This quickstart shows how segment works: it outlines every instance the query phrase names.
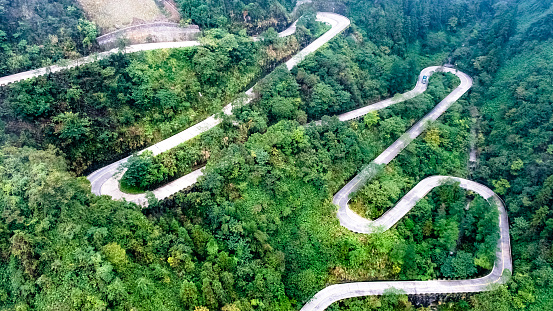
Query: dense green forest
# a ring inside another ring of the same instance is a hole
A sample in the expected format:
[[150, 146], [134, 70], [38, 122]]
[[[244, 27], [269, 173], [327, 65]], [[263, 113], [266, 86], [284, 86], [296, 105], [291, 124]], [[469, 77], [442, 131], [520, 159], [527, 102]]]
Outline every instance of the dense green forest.
[[[267, 127], [283, 119], [294, 120], [302, 124], [327, 114], [334, 114], [351, 110], [387, 97], [397, 92], [404, 91], [413, 85], [419, 68], [412, 68], [411, 72], [401, 74], [406, 79], [398, 80], [392, 75], [398, 66], [404, 66], [403, 61], [396, 56], [387, 55], [371, 45], [356, 50], [344, 40], [332, 44], [332, 48], [323, 50], [314, 57], [308, 59], [290, 72], [283, 66], [277, 68], [257, 85], [255, 89], [258, 97], [253, 103], [236, 108], [234, 113], [241, 124], [240, 129], [234, 136], [216, 129], [204, 134], [198, 139], [186, 142], [174, 149], [154, 157], [148, 154], [133, 157], [126, 165], [128, 169], [122, 180], [126, 185], [144, 190], [151, 190], [168, 181], [190, 172], [192, 168], [204, 163], [218, 149], [232, 142], [246, 140], [248, 135], [266, 131]], [[424, 105], [422, 109], [430, 109], [436, 103], [431, 99], [443, 97], [448, 93], [443, 90], [437, 90], [432, 87], [424, 98], [409, 102], [413, 106]], [[391, 121], [383, 125], [386, 135], [399, 127]], [[325, 63], [324, 67], [316, 65]], [[365, 67], [359, 64], [371, 65]]]
[[[4, 76], [9, 74], [51, 65], [66, 59], [74, 59], [100, 51], [96, 38], [100, 33], [94, 22], [89, 20], [78, 0], [0, 0], [0, 75]], [[238, 34], [242, 30], [246, 30], [250, 34], [258, 35], [271, 28], [282, 30], [289, 26], [298, 15], [291, 12], [295, 2], [287, 0], [259, 1], [216, 1], [176, 0], [177, 5], [182, 14], [183, 23], [196, 23], [205, 30], [215, 28], [224, 29], [234, 34]], [[309, 30], [305, 34], [310, 35]]]
[[83, 12], [75, 0], [57, 0], [53, 1], [31, 0], [1, 0], [0, 5], [0, 75], [2, 76], [34, 68], [50, 65], [62, 59], [75, 58], [88, 54], [96, 48], [95, 41], [98, 34], [96, 27], [93, 23], [87, 20]]
[[[197, 184], [161, 202], [151, 198], [148, 208], [93, 195], [83, 173], [129, 154], [204, 119], [323, 31], [311, 14], [302, 22], [297, 36], [279, 40], [270, 29], [254, 44], [241, 29], [256, 31], [287, 25], [293, 3], [285, 1], [177, 1], [185, 17], [207, 28], [202, 47], [118, 55], [95, 63], [0, 89], [0, 310], [189, 310], [202, 311], [297, 310], [318, 291], [331, 284], [354, 281], [470, 278], [485, 275], [493, 263], [497, 230], [497, 211], [479, 196], [451, 184], [436, 188], [393, 228], [381, 234], [357, 235], [339, 225], [331, 197], [353, 176], [440, 101], [459, 83], [453, 75], [433, 74], [427, 93], [372, 114], [359, 121], [341, 122], [330, 116], [366, 105], [412, 88], [420, 68], [450, 62], [474, 78], [473, 88], [355, 195], [350, 206], [361, 215], [374, 219], [393, 206], [417, 181], [436, 174], [469, 178], [489, 186], [505, 200], [509, 215], [514, 267], [511, 281], [488, 292], [464, 296], [438, 305], [438, 310], [547, 310], [553, 308], [553, 220], [551, 208], [553, 201], [553, 10], [552, 1], [394, 0], [384, 1], [348, 0], [332, 3], [353, 22], [350, 28], [290, 71], [280, 65], [255, 87], [256, 97], [250, 104], [239, 106], [219, 126], [155, 158], [146, 154], [132, 157], [124, 178], [128, 184], [147, 191], [205, 164], [204, 175]], [[60, 17], [34, 32], [33, 19], [16, 25], [18, 2], [0, 1], [2, 53], [0, 66], [4, 75], [70, 56], [41, 41], [55, 35], [79, 53], [87, 53], [83, 33], [59, 29], [76, 29], [83, 14], [62, 1], [48, 1], [34, 13]], [[348, 299], [331, 305], [329, 311], [400, 310], [424, 309], [393, 290], [383, 296]], [[474, 169], [467, 166], [471, 132], [476, 131], [478, 162]], [[34, 59], [18, 37], [40, 47]], [[14, 58], [26, 60], [18, 67], [10, 67]], [[308, 123], [322, 118], [322, 125]]]
[[[107, 197], [96, 197], [89, 192], [83, 179], [76, 179], [67, 174], [65, 163], [53, 150], [37, 151], [27, 148], [6, 147], [2, 152], [2, 189], [12, 188], [9, 193], [3, 192], [7, 232], [14, 232], [2, 245], [11, 259], [3, 271], [3, 283], [8, 301], [23, 305], [28, 301], [33, 307], [50, 309], [85, 308], [152, 308], [178, 309], [204, 305], [210, 309], [245, 310], [287, 310], [304, 302], [326, 281], [399, 278], [404, 255], [401, 251], [389, 252], [393, 248], [400, 250], [404, 242], [396, 230], [366, 238], [351, 233], [338, 225], [327, 198], [364, 163], [371, 159], [385, 147], [375, 124], [368, 125], [363, 122], [347, 124], [325, 117], [325, 125], [304, 127], [295, 121], [283, 120], [267, 128], [264, 133], [253, 133], [247, 141], [229, 144], [218, 161], [209, 161], [205, 176], [198, 185], [166, 202], [152, 204], [142, 211], [133, 204], [112, 201]], [[238, 131], [228, 119], [220, 130]], [[404, 129], [398, 128], [391, 135], [399, 136]]]
[[271, 27], [282, 31], [292, 21], [291, 11], [294, 6], [296, 1], [292, 0], [277, 0], [263, 1], [247, 0], [243, 1], [227, 0], [176, 0], [184, 19], [189, 19], [194, 23], [204, 28], [214, 28], [218, 27], [236, 30], [246, 28], [249, 33], [258, 33]]
[[0, 117], [7, 135], [5, 139], [16, 145], [42, 146], [53, 145], [65, 153], [71, 169], [79, 174], [109, 163], [196, 124], [219, 110], [261, 76], [264, 71], [269, 70], [326, 29], [314, 22], [314, 14], [308, 14], [298, 22], [298, 28], [306, 30], [284, 39], [274, 36], [274, 32], [267, 32], [261, 41], [254, 42], [244, 34], [234, 35], [219, 29], [211, 30], [201, 39], [204, 44], [199, 47], [114, 55], [107, 59], [46, 77], [41, 77], [0, 88], [0, 99], [3, 103]]
[[[422, 1], [390, 1], [385, 5], [373, 7], [360, 14], [360, 10], [349, 11], [360, 34], [408, 58], [411, 52], [444, 54], [462, 70], [472, 75], [475, 82], [467, 103], [473, 108], [473, 120], [478, 133], [479, 164], [475, 172], [470, 172], [475, 180], [488, 185], [504, 198], [509, 212], [514, 265], [513, 278], [509, 284], [489, 293], [478, 294], [469, 299], [466, 305], [461, 302], [442, 306], [445, 310], [474, 309], [480, 310], [551, 309], [552, 282], [550, 218], [553, 147], [552, 121], [553, 87], [551, 69], [553, 35], [551, 25], [553, 6], [551, 1], [442, 1], [431, 9], [421, 5]], [[396, 160], [418, 161], [404, 152]], [[355, 1], [359, 5], [371, 5], [362, 1]], [[366, 208], [375, 208], [372, 204]]]

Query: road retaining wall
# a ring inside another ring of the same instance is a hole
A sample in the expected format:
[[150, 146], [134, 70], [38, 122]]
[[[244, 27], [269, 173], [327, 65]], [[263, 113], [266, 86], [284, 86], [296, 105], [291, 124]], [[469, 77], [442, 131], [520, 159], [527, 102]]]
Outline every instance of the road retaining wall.
[[180, 27], [179, 24], [170, 22], [155, 22], [127, 27], [101, 36], [97, 38], [98, 44], [104, 49], [110, 49], [118, 47], [122, 39], [127, 45], [134, 44], [165, 42], [184, 41], [192, 41], [197, 39], [200, 33], [200, 28], [196, 25], [192, 25], [185, 27]]

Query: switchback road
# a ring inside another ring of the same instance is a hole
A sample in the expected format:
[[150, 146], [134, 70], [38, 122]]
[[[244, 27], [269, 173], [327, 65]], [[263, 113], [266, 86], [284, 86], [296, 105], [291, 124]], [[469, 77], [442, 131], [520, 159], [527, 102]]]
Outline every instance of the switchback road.
[[[378, 110], [414, 97], [424, 92], [428, 86], [422, 82], [422, 76], [428, 76], [437, 71], [452, 72], [460, 78], [461, 84], [434, 108], [341, 189], [334, 197], [333, 201], [339, 208], [337, 215], [341, 225], [354, 232], [366, 234], [377, 234], [383, 230], [388, 230], [412, 209], [418, 201], [434, 188], [448, 181], [459, 182], [461, 187], [475, 192], [487, 199], [491, 206], [498, 208], [500, 233], [494, 266], [491, 273], [483, 277], [469, 280], [396, 281], [359, 282], [333, 285], [319, 291], [300, 311], [322, 311], [334, 302], [347, 298], [383, 294], [387, 289], [394, 288], [409, 294], [450, 293], [476, 292], [489, 290], [491, 285], [504, 283], [508, 277], [507, 271], [512, 271], [512, 266], [507, 214], [503, 203], [499, 197], [486, 186], [462, 178], [443, 176], [432, 176], [421, 181], [398, 202], [396, 206], [375, 221], [370, 221], [354, 213], [348, 206], [350, 196], [374, 176], [380, 167], [386, 165], [400, 153], [411, 141], [417, 137], [434, 121], [473, 86], [471, 78], [465, 74], [449, 68], [439, 67], [428, 67], [423, 70], [414, 89], [401, 95], [337, 116], [340, 120], [345, 121], [359, 118], [371, 111]], [[350, 22], [347, 18], [337, 14], [319, 12], [316, 19], [330, 24], [332, 28], [285, 63], [289, 70], [302, 60], [349, 26]], [[144, 204], [144, 195], [130, 198], [118, 191], [118, 182], [113, 176], [117, 169], [127, 159], [122, 159], [87, 176], [92, 186], [92, 191], [97, 194], [110, 194], [115, 198], [122, 197]], [[166, 151], [208, 130], [221, 122], [214, 115], [198, 124], [146, 149], [156, 154]], [[103, 58], [120, 51], [114, 50], [72, 61], [64, 67], [56, 65], [0, 78], [0, 86], [15, 82], [66, 69]], [[155, 190], [154, 194], [160, 199], [167, 197], [195, 183], [202, 174], [200, 169]], [[172, 48], [199, 45], [194, 41], [184, 42], [158, 43], [137, 45], [127, 48], [127, 52], [132, 52], [164, 48]], [[284, 36], [294, 33], [296, 23], [279, 35]], [[231, 114], [232, 103], [223, 108], [224, 113]], [[248, 103], [252, 98], [252, 88], [246, 92]]]
[[[324, 310], [333, 303], [342, 299], [372, 295], [382, 295], [387, 289], [397, 289], [407, 294], [467, 293], [472, 292], [479, 292], [489, 290], [495, 284], [503, 284], [508, 278], [512, 268], [508, 218], [503, 202], [492, 190], [478, 183], [465, 179], [447, 176], [433, 176], [422, 180], [412, 189], [391, 209], [379, 218], [371, 222], [355, 214], [355, 216], [347, 215], [348, 222], [345, 227], [353, 231], [371, 234], [386, 231], [394, 225], [412, 209], [416, 203], [434, 188], [448, 182], [459, 182], [462, 188], [476, 192], [489, 201], [491, 208], [499, 208], [499, 220], [500, 238], [498, 242], [495, 262], [491, 273], [481, 278], [462, 280], [401, 281], [391, 281], [359, 282], [331, 285], [318, 292], [300, 311], [320, 311]], [[338, 217], [343, 226], [343, 207], [341, 204]]]
[[437, 71], [452, 72], [460, 78], [461, 84], [412, 127], [350, 181], [334, 196], [333, 203], [338, 206], [337, 216], [342, 226], [354, 232], [366, 234], [377, 234], [391, 228], [415, 206], [417, 202], [433, 189], [448, 181], [459, 182], [462, 188], [476, 192], [490, 203], [491, 208], [499, 208], [499, 224], [500, 238], [497, 244], [496, 259], [491, 273], [481, 278], [464, 280], [399, 281], [358, 282], [332, 285], [320, 291], [303, 307], [300, 311], [322, 311], [335, 302], [343, 299], [371, 295], [381, 295], [387, 290], [394, 288], [408, 294], [466, 293], [489, 290], [493, 284], [503, 284], [508, 279], [512, 266], [508, 218], [503, 202], [494, 192], [485, 186], [475, 182], [460, 178], [447, 176], [432, 176], [421, 181], [400, 200], [397, 204], [378, 219], [371, 221], [360, 216], [351, 210], [348, 205], [351, 195], [373, 178], [381, 167], [388, 164], [392, 160], [413, 140], [417, 137], [434, 121], [441, 115], [456, 101], [472, 87], [472, 79], [467, 75], [454, 69], [441, 67], [428, 67], [422, 71], [415, 88], [401, 96], [390, 99], [341, 115], [339, 120], [349, 120], [358, 118], [371, 111], [380, 109], [413, 97], [425, 91], [428, 84], [422, 84], [422, 76], [428, 76]]
[[[118, 176], [115, 176], [120, 165], [126, 162], [128, 158], [125, 158], [102, 168], [90, 174], [87, 178], [91, 182], [92, 192], [99, 195], [109, 195], [116, 199], [124, 198], [130, 201], [141, 204], [146, 204], [145, 194], [126, 194], [119, 190]], [[318, 38], [291, 58], [285, 63], [288, 69], [292, 68], [302, 61], [306, 56], [315, 51], [349, 26], [350, 22], [346, 17], [334, 13], [318, 12], [316, 20], [329, 24], [332, 28]], [[179, 133], [145, 149], [150, 151], [155, 155], [171, 149], [186, 141], [191, 139], [216, 126], [222, 121], [215, 114], [205, 120]], [[187, 187], [196, 182], [197, 178], [202, 175], [201, 168], [168, 184], [153, 191], [156, 198], [163, 199]], [[294, 22], [290, 28], [280, 33], [281, 37], [293, 34], [292, 30], [296, 27]], [[246, 96], [246, 103], [250, 101], [253, 97], [253, 87], [245, 92]], [[228, 115], [231, 114], [233, 103], [227, 105], [223, 108], [223, 112]]]
[[460, 78], [461, 84], [438, 104], [426, 115], [376, 158], [372, 163], [368, 165], [357, 175], [340, 190], [334, 195], [333, 203], [339, 206], [338, 217], [342, 225], [352, 231], [360, 233], [371, 233], [367, 228], [369, 221], [355, 214], [347, 205], [350, 195], [359, 189], [369, 180], [374, 177], [380, 166], [388, 164], [392, 160], [414, 139], [420, 135], [428, 126], [432, 122], [445, 112], [449, 107], [471, 88], [472, 84], [472, 79], [465, 74], [454, 69], [443, 67], [429, 67], [422, 70], [417, 83], [414, 89], [399, 96], [347, 113], [342, 119], [350, 119], [357, 118], [373, 110], [384, 108], [398, 101], [393, 99], [397, 97], [401, 101], [411, 98], [425, 91], [428, 85], [421, 82], [423, 76], [429, 77], [438, 70], [455, 74]]

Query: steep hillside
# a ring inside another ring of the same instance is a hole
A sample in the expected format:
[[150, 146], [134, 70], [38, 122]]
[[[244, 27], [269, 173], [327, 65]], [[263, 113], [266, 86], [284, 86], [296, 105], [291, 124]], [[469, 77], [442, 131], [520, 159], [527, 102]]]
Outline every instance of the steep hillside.
[[54, 0], [48, 1], [34, 0], [8, 1], [2, 0], [0, 4], [0, 75], [5, 75], [30, 69], [49, 65], [61, 59], [74, 58], [90, 53], [94, 46], [94, 42], [97, 34], [96, 27], [86, 19], [76, 0]]
[[[309, 13], [293, 37], [280, 39], [272, 29], [262, 35], [261, 41], [253, 42], [243, 29], [253, 33], [289, 24], [293, 1], [177, 0], [184, 19], [209, 28], [200, 47], [115, 56], [104, 61], [2, 88], [0, 102], [0, 310], [77, 310], [296, 311], [327, 285], [347, 282], [479, 277], [491, 269], [497, 232], [497, 214], [475, 194], [451, 184], [432, 191], [394, 227], [382, 234], [360, 235], [341, 227], [331, 197], [366, 165], [453, 90], [459, 81], [451, 76], [436, 74], [429, 80], [427, 92], [357, 120], [342, 122], [333, 115], [382, 100], [412, 88], [422, 67], [449, 63], [472, 76], [475, 85], [352, 199], [352, 208], [368, 217], [377, 218], [423, 177], [439, 174], [466, 177], [488, 186], [504, 200], [509, 214], [513, 263], [512, 280], [485, 293], [442, 297], [437, 310], [460, 311], [553, 310], [553, 2], [541, 0], [344, 0], [324, 4], [339, 9], [353, 21], [351, 27], [289, 71], [281, 66], [259, 84], [249, 105], [238, 106], [217, 127], [155, 158], [147, 155], [135, 161], [129, 178], [148, 177], [142, 188], [152, 189], [206, 162], [202, 177], [194, 185], [160, 202], [151, 197], [147, 207], [92, 194], [87, 180], [78, 174], [123, 156], [194, 124], [220, 107], [323, 30]], [[0, 70], [5, 74], [89, 51], [95, 30], [72, 0], [27, 1], [0, 1]], [[328, 311], [413, 310], [434, 297], [408, 297], [396, 291], [384, 295], [343, 300], [330, 306]], [[471, 133], [475, 133], [477, 165], [468, 167]], [[305, 124], [322, 117], [321, 124]]]

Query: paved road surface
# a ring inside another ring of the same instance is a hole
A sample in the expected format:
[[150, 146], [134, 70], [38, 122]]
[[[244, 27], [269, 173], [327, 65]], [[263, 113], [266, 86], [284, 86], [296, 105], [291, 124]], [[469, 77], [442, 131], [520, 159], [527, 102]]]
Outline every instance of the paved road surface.
[[[141, 203], [145, 203], [145, 194], [133, 195], [120, 192], [115, 175], [120, 165], [128, 161], [127, 157], [97, 170], [86, 177], [91, 183], [91, 191], [98, 195], [104, 194], [109, 195], [116, 199], [125, 198], [130, 201]], [[332, 28], [286, 62], [286, 66], [291, 69], [309, 54], [315, 51], [349, 26], [350, 22], [346, 17], [332, 13], [318, 12], [316, 20], [330, 24]], [[0, 78], [0, 86], [64, 70], [106, 58], [112, 54], [118, 53], [119, 49], [112, 50], [70, 61], [65, 65], [55, 65], [12, 75]], [[156, 144], [145, 149], [156, 155], [171, 149], [186, 141], [195, 137], [219, 124], [222, 120], [213, 115], [203, 121]], [[202, 173], [200, 169], [178, 179], [165, 186], [153, 191], [158, 199], [163, 199], [193, 184]], [[201, 45], [196, 41], [186, 41], [184, 42], [167, 42], [131, 45], [124, 50], [128, 53], [158, 49], [187, 47]], [[280, 38], [294, 34], [296, 30], [296, 21], [289, 28], [279, 33]], [[246, 103], [252, 100], [253, 87], [246, 91]], [[224, 114], [231, 114], [232, 108], [232, 103], [223, 108]]]
[[[423, 93], [427, 88], [428, 84], [422, 83], [423, 76], [430, 77], [432, 73], [438, 70], [442, 70], [442, 67], [436, 66], [431, 66], [433, 67], [428, 67], [422, 70], [420, 74], [415, 87], [411, 90], [402, 94], [397, 95], [393, 97], [374, 104], [357, 109], [340, 115], [339, 118], [341, 121], [345, 121], [355, 119], [365, 115], [369, 112], [382, 109], [392, 105], [415, 97]], [[448, 68], [444, 68], [447, 70]]]
[[[49, 74], [61, 71], [109, 57], [110, 55], [119, 53], [121, 50], [117, 48], [107, 51], [73, 60], [65, 60], [66, 64], [54, 65], [27, 71], [3, 77], [0, 78], [0, 86]], [[142, 51], [171, 48], [181, 48], [201, 45], [199, 41], [181, 41], [179, 42], [167, 42], [151, 43], [130, 45], [124, 49], [124, 53], [132, 53]], [[285, 37], [294, 34], [296, 29], [296, 21], [287, 29], [279, 33], [279, 37]], [[258, 40], [255, 36], [253, 40]], [[346, 18], [341, 16], [339, 17]]]
[[[92, 192], [99, 195], [109, 195], [116, 199], [124, 198], [135, 203], [145, 204], [145, 194], [132, 195], [124, 193], [119, 190], [117, 177], [115, 175], [119, 166], [127, 161], [128, 157], [99, 169], [86, 177], [91, 183]], [[309, 54], [315, 51], [349, 26], [350, 22], [346, 17], [332, 13], [319, 12], [317, 15], [317, 20], [331, 25], [331, 29], [310, 44], [286, 62], [286, 66], [290, 69], [300, 62]], [[214, 115], [205, 120], [173, 136], [147, 148], [144, 150], [150, 150], [155, 155], [171, 149], [186, 141], [191, 139], [216, 126], [222, 121]], [[163, 199], [193, 184], [202, 173], [199, 169], [174, 181], [169, 184], [157, 189], [153, 191], [157, 199]], [[246, 92], [246, 103], [252, 100], [253, 93], [253, 88], [249, 88]], [[232, 108], [232, 103], [223, 108], [224, 114], [231, 114]], [[279, 34], [285, 36], [292, 34], [291, 30], [285, 30]], [[289, 29], [295, 30], [295, 22]]]
[[347, 120], [357, 118], [373, 110], [380, 109], [401, 101], [411, 98], [425, 91], [428, 85], [422, 83], [422, 77], [426, 76], [430, 77], [433, 72], [440, 71], [449, 72], [453, 73], [459, 77], [461, 82], [460, 85], [438, 104], [426, 115], [368, 165], [339, 191], [334, 197], [333, 202], [340, 207], [338, 214], [341, 224], [345, 227], [355, 232], [368, 233], [359, 231], [359, 225], [364, 222], [350, 210], [347, 204], [349, 200], [350, 195], [356, 191], [377, 173], [379, 167], [387, 164], [399, 154], [409, 143], [423, 132], [427, 128], [429, 124], [437, 119], [441, 115], [458, 99], [472, 87], [472, 79], [467, 75], [454, 69], [443, 67], [433, 66], [435, 67], [428, 67], [422, 70], [417, 83], [414, 89], [397, 97], [387, 100], [344, 114], [340, 116], [340, 120]]
[[[75, 60], [68, 60], [66, 65], [54, 65], [24, 72], [0, 78], [0, 86], [49, 74], [61, 71], [106, 58], [113, 54], [119, 53], [120, 49], [113, 49], [111, 50], [88, 56]], [[184, 41], [182, 42], [170, 42], [152, 43], [132, 45], [125, 49], [125, 53], [131, 53], [158, 49], [171, 48], [178, 48], [196, 46], [200, 44], [198, 41]]]
[[[486, 199], [492, 207], [496, 206], [499, 210], [500, 239], [498, 240], [495, 263], [491, 273], [481, 278], [465, 280], [400, 281], [361, 282], [333, 285], [319, 291], [300, 311], [322, 311], [335, 302], [343, 299], [371, 295], [382, 295], [387, 289], [396, 288], [408, 294], [426, 294], [478, 292], [488, 290], [492, 284], [503, 284], [508, 279], [512, 266], [508, 218], [503, 202], [493, 191], [481, 184], [461, 178], [445, 176], [432, 176], [421, 181], [411, 190], [391, 209], [379, 218], [373, 221], [363, 218], [352, 211], [348, 205], [350, 196], [368, 181], [375, 176], [379, 168], [387, 164], [399, 154], [408, 144], [425, 130], [431, 122], [435, 120], [442, 114], [472, 86], [472, 79], [465, 74], [450, 68], [430, 67], [421, 71], [421, 76], [429, 76], [437, 70], [451, 72], [457, 75], [461, 81], [460, 85], [401, 137], [376, 158], [372, 163], [368, 165], [334, 196], [333, 203], [339, 207], [337, 215], [341, 225], [354, 232], [368, 234], [378, 233], [390, 229], [415, 206], [417, 202], [434, 188], [448, 181], [459, 182], [462, 188], [474, 191]], [[370, 111], [386, 107], [398, 101], [391, 99], [363, 108], [342, 115], [341, 121], [357, 118]], [[411, 91], [406, 93], [400, 100], [404, 100], [415, 96], [426, 90], [426, 84], [422, 84], [420, 77], [417, 86]]]
[[374, 233], [389, 229], [411, 210], [419, 200], [434, 188], [448, 181], [459, 182], [461, 187], [475, 192], [487, 199], [492, 208], [496, 206], [499, 210], [500, 237], [494, 266], [490, 274], [480, 278], [464, 280], [401, 281], [390, 281], [360, 282], [332, 285], [320, 291], [303, 307], [300, 311], [320, 311], [324, 310], [333, 303], [342, 299], [372, 295], [381, 295], [387, 290], [392, 288], [400, 290], [407, 294], [465, 293], [470, 292], [479, 292], [489, 290], [493, 284], [503, 284], [509, 278], [509, 273], [503, 275], [504, 271], [512, 271], [512, 265], [510, 249], [509, 227], [506, 210], [500, 198], [491, 190], [485, 186], [472, 181], [460, 178], [445, 176], [432, 176], [421, 181], [398, 202], [395, 207], [376, 220], [369, 224], [365, 224], [355, 231], [361, 231], [365, 233]]
[[[434, 71], [441, 70], [455, 73], [461, 80], [461, 84], [431, 111], [373, 161], [336, 194], [333, 201], [339, 208], [337, 216], [343, 226], [355, 232], [370, 234], [391, 228], [398, 221], [423, 197], [434, 188], [449, 180], [460, 182], [460, 186], [478, 193], [499, 209], [500, 239], [498, 243], [497, 257], [492, 272], [485, 277], [469, 280], [398, 281], [361, 282], [332, 285], [318, 292], [301, 310], [306, 311], [323, 310], [334, 302], [347, 298], [371, 295], [381, 295], [386, 289], [393, 288], [402, 290], [408, 294], [476, 292], [488, 290], [491, 285], [505, 283], [506, 277], [502, 275], [505, 270], [512, 270], [507, 214], [500, 198], [488, 188], [480, 184], [460, 178], [444, 176], [435, 176], [424, 179], [400, 200], [395, 207], [375, 221], [369, 221], [351, 211], [347, 205], [351, 194], [372, 178], [380, 167], [387, 164], [399, 154], [407, 145], [427, 128], [429, 123], [435, 120], [442, 114], [472, 86], [472, 79], [465, 74], [449, 68], [437, 67], [430, 67], [423, 70], [414, 89], [399, 96], [340, 115], [339, 119], [343, 121], [359, 118], [371, 111], [378, 110], [414, 97], [425, 91], [427, 86], [420, 81], [423, 75], [430, 76]], [[326, 33], [285, 63], [290, 70], [302, 60], [349, 26], [349, 19], [333, 13], [317, 13], [317, 19], [330, 24], [332, 28]], [[120, 164], [126, 162], [127, 157], [96, 171], [88, 176], [94, 193], [100, 194], [110, 193], [114, 198], [125, 197], [118, 189], [118, 182], [113, 176]], [[87, 57], [71, 62], [65, 66], [56, 65], [0, 78], [0, 86], [66, 69], [97, 60], [119, 51], [115, 49], [95, 55]], [[192, 127], [146, 149], [158, 154], [198, 135], [220, 123], [216, 116], [212, 116]], [[202, 173], [199, 169], [154, 191], [155, 196], [162, 199], [193, 184]], [[199, 45], [196, 41], [132, 45], [125, 52], [133, 52], [165, 48], [172, 48]], [[293, 34], [295, 30], [295, 23], [289, 28], [278, 35], [285, 36]], [[144, 203], [144, 195], [139, 195], [129, 199], [138, 203]], [[231, 114], [232, 103], [223, 108], [224, 113]], [[252, 97], [252, 88], [246, 92], [248, 103]]]
[[389, 229], [411, 210], [419, 200], [434, 188], [448, 181], [459, 182], [462, 188], [474, 191], [486, 199], [492, 207], [497, 206], [499, 213], [500, 237], [496, 254], [496, 260], [491, 273], [481, 278], [465, 280], [402, 281], [390, 281], [360, 282], [332, 285], [320, 291], [303, 307], [300, 311], [319, 311], [324, 310], [334, 302], [348, 298], [372, 295], [381, 295], [387, 290], [392, 288], [401, 290], [407, 294], [465, 293], [470, 292], [479, 292], [489, 290], [493, 284], [503, 284], [508, 278], [510, 274], [503, 275], [504, 270], [512, 271], [512, 265], [510, 249], [509, 227], [506, 210], [500, 198], [491, 190], [485, 186], [472, 181], [460, 178], [445, 176], [432, 176], [421, 181], [398, 202], [396, 206], [375, 221], [367, 223], [363, 222], [357, 229], [352, 231], [367, 233], [381, 232]]

